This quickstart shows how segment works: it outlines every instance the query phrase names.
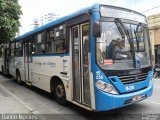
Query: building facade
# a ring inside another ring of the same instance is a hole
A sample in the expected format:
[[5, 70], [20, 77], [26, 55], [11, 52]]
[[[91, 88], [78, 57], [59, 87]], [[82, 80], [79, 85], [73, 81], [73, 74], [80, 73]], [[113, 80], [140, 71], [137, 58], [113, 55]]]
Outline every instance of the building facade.
[[149, 16], [148, 19], [149, 28], [150, 32], [150, 36], [152, 43], [152, 49], [154, 57], [155, 63], [156, 64], [160, 64], [160, 14], [154, 14], [156, 15]]

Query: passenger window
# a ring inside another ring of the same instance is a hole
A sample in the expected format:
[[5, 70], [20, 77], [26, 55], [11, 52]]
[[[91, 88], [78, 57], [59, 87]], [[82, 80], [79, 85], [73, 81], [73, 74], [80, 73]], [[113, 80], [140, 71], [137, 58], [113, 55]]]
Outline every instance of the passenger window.
[[19, 57], [23, 56], [23, 50], [22, 43], [20, 42], [16, 42], [15, 47], [16, 45], [15, 50], [15, 56]]
[[61, 25], [57, 27], [48, 29], [47, 31], [43, 31], [35, 36], [33, 42], [33, 47], [32, 45], [33, 49], [32, 54], [38, 54], [55, 53], [66, 53], [67, 49], [66, 51], [66, 25], [64, 24], [62, 25]]
[[55, 48], [57, 54], [58, 53], [65, 53], [66, 51], [66, 26], [65, 25], [61, 25], [61, 26], [55, 28], [55, 36], [54, 43], [55, 43], [53, 47]]
[[47, 33], [47, 37], [46, 50], [47, 53], [54, 53], [53, 47], [54, 45], [54, 28], [52, 28], [48, 30]]
[[66, 25], [64, 24], [59, 26], [58, 27], [49, 29], [47, 32], [47, 40], [46, 47], [47, 53], [65, 53], [67, 51], [66, 48]]
[[10, 53], [11, 56], [15, 56], [15, 42], [14, 42], [10, 44], [10, 48], [11, 54]]
[[44, 31], [36, 35], [33, 41], [33, 46], [32, 44], [33, 48], [32, 54], [45, 54], [46, 52], [46, 47], [45, 49], [46, 45], [45, 47], [46, 39], [46, 32]]

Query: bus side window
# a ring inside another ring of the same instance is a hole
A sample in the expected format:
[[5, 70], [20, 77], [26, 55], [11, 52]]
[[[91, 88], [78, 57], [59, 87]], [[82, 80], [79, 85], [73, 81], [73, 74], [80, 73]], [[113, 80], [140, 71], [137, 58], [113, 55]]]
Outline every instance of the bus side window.
[[56, 51], [54, 52], [57, 53], [66, 53], [67, 52], [66, 47], [66, 25], [64, 24], [62, 25], [61, 25], [57, 27], [56, 26], [54, 33], [55, 31], [55, 35], [54, 44], [55, 42], [54, 46], [53, 46]]
[[54, 37], [54, 28], [52, 28], [47, 31], [47, 36], [46, 49], [46, 53], [53, 53]]
[[23, 56], [23, 52], [22, 43], [18, 42], [16, 42], [15, 52], [15, 56], [19, 57]]
[[45, 46], [46, 53], [54, 53], [52, 54], [57, 53], [65, 53], [67, 52], [66, 41], [66, 25], [64, 24], [59, 26], [58, 26], [54, 28], [54, 27], [48, 29], [46, 35], [47, 41], [46, 39]]
[[46, 52], [46, 48], [45, 50], [46, 45], [45, 47], [46, 39], [46, 33], [47, 32], [43, 31], [42, 32], [36, 35], [34, 40], [33, 43], [33, 49], [32, 54], [45, 54]]
[[15, 56], [15, 42], [13, 42], [12, 44], [11, 42], [10, 48], [11, 52], [11, 56]]

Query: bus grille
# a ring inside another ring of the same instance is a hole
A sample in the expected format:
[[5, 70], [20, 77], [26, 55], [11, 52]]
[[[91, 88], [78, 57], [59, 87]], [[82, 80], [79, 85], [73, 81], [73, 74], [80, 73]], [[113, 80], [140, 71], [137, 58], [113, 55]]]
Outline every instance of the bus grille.
[[148, 75], [148, 71], [147, 73], [134, 74], [128, 75], [123, 75], [119, 76], [119, 78], [123, 84], [129, 84], [139, 82], [145, 81]]

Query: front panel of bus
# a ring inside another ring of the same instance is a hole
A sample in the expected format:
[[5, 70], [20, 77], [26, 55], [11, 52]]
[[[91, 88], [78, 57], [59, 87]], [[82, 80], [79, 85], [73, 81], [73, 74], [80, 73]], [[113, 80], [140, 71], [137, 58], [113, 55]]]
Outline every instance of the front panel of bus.
[[[116, 108], [128, 105], [144, 99], [151, 96], [153, 86], [152, 81], [153, 69], [152, 71], [151, 52], [149, 34], [147, 26], [146, 17], [136, 12], [124, 9], [107, 6], [101, 6], [100, 9], [99, 23], [100, 31], [100, 35], [94, 33], [95, 40], [94, 44], [95, 55], [91, 57], [95, 57], [95, 61], [91, 60], [97, 64], [92, 64], [92, 70], [94, 74], [95, 94], [96, 111], [102, 111]], [[93, 14], [93, 16], [98, 16], [99, 12]], [[96, 21], [98, 17], [93, 17]], [[93, 48], [92, 51], [94, 53]]]

